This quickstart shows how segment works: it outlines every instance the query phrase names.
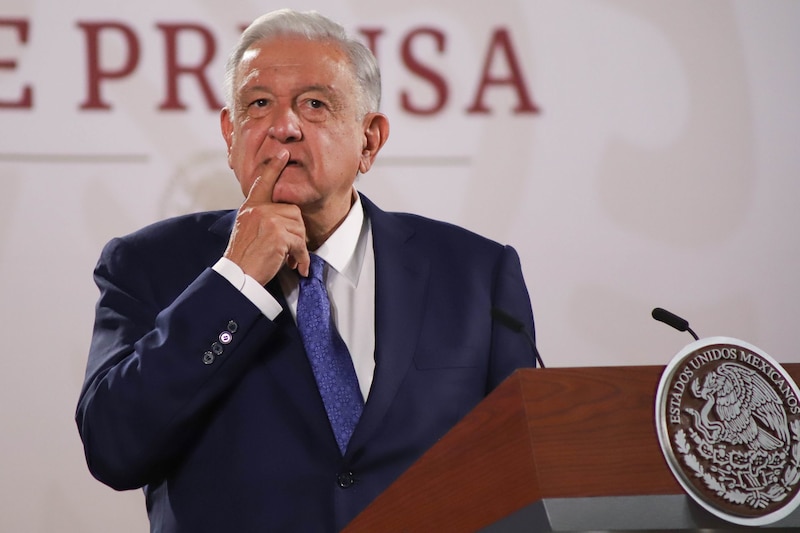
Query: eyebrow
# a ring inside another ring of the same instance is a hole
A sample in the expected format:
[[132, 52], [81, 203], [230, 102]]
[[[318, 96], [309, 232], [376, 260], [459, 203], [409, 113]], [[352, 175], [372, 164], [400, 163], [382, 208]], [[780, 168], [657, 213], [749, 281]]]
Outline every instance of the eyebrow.
[[[328, 85], [316, 84], [312, 84], [300, 88], [297, 92], [299, 94], [310, 92], [319, 92], [331, 95], [336, 95], [342, 92]], [[258, 91], [270, 93], [273, 92], [267, 85], [259, 84], [248, 86], [246, 80], [241, 86], [240, 84], [239, 92]]]
[[[342, 107], [343, 95], [341, 91], [328, 85], [316, 84], [313, 84], [301, 87], [294, 94], [300, 95], [311, 92], [321, 93], [330, 100], [332, 105], [338, 107]], [[239, 95], [248, 95], [254, 93], [262, 93], [273, 94], [273, 91], [267, 86], [263, 84], [258, 84], [250, 86], [245, 82], [237, 93]]]

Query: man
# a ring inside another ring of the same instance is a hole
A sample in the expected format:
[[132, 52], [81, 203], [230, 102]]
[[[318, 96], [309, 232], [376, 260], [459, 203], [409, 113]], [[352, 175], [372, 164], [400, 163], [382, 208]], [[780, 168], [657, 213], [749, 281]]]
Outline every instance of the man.
[[[238, 211], [198, 213], [160, 222], [106, 245], [94, 273], [100, 292], [86, 375], [76, 417], [91, 473], [117, 490], [144, 487], [152, 532], [339, 531], [515, 368], [534, 365], [535, 352], [523, 335], [492, 319], [497, 308], [533, 328], [533, 316], [515, 251], [456, 227], [410, 215], [383, 212], [353, 189], [357, 173], [367, 173], [388, 136], [388, 119], [378, 112], [380, 84], [376, 61], [365, 47], [348, 39], [341, 27], [317, 14], [282, 10], [257, 19], [244, 33], [227, 66], [227, 104], [221, 115], [221, 127], [228, 149], [228, 160], [246, 197]], [[349, 353], [346, 358], [358, 402], [354, 423], [342, 438], [324, 385], [319, 387], [314, 348], [306, 349], [304, 290], [317, 256], [325, 260], [325, 279], [333, 321]]]

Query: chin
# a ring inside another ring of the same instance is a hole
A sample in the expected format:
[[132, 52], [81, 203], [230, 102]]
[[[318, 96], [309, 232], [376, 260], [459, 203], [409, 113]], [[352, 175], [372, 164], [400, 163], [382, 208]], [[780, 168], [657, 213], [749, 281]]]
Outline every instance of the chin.
[[274, 190], [272, 200], [275, 203], [280, 203], [291, 204], [301, 206], [309, 202], [307, 195], [303, 194], [299, 191], [289, 190]]

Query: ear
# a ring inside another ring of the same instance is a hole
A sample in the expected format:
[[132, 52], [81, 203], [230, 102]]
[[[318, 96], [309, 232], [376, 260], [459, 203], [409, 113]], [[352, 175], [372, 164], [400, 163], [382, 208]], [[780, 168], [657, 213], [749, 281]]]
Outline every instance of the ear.
[[389, 133], [389, 125], [388, 118], [384, 115], [380, 113], [369, 113], [364, 119], [364, 138], [362, 151], [359, 164], [359, 171], [363, 174], [369, 171], [379, 151], [388, 139]]
[[220, 113], [220, 124], [222, 135], [225, 140], [227, 147], [227, 156], [229, 167], [232, 168], [231, 153], [233, 138], [233, 118], [228, 108], [224, 106]]

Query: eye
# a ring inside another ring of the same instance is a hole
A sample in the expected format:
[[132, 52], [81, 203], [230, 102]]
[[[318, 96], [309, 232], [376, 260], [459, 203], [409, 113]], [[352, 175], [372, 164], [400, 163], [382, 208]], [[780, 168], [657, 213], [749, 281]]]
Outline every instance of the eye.
[[262, 117], [266, 115], [269, 111], [271, 102], [269, 98], [253, 98], [247, 106], [246, 111], [247, 115], [251, 117]]
[[301, 114], [307, 120], [311, 122], [320, 122], [325, 120], [331, 113], [331, 109], [327, 102], [323, 100], [314, 98], [308, 98], [303, 104]]

